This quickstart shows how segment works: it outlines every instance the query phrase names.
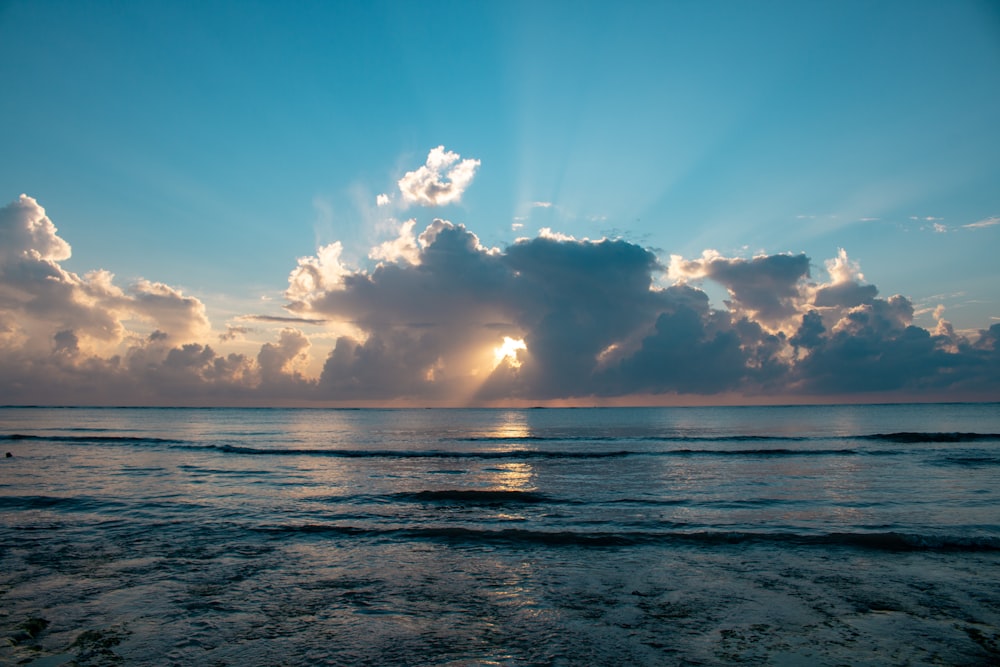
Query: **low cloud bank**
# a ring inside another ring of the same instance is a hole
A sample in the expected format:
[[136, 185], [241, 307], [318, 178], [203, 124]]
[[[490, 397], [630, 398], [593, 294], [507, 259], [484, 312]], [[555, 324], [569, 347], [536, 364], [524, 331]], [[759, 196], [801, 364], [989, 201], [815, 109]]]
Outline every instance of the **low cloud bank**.
[[[286, 292], [288, 317], [247, 316], [246, 320], [285, 325], [253, 355], [224, 349], [244, 330], [232, 325], [214, 334], [203, 302], [167, 285], [143, 280], [121, 288], [110, 273], [99, 269], [80, 276], [61, 267], [72, 251], [35, 199], [24, 195], [0, 210], [0, 404], [265, 404], [405, 401], [432, 404], [466, 404], [558, 400], [585, 402], [661, 396], [665, 403], [682, 395], [710, 401], [716, 395], [812, 400], [897, 396], [901, 399], [1000, 399], [1000, 323], [971, 334], [959, 334], [940, 315], [933, 331], [913, 325], [914, 306], [905, 296], [882, 297], [843, 249], [818, 272], [805, 254], [728, 258], [710, 250], [695, 260], [672, 255], [665, 264], [651, 251], [622, 240], [580, 240], [553, 234], [520, 240], [503, 249], [485, 247], [467, 227], [438, 218], [417, 235], [413, 221], [400, 225], [400, 237], [372, 249], [373, 268], [356, 270], [342, 263], [340, 243], [325, 246], [293, 267]], [[460, 159], [442, 151], [399, 182], [401, 192], [439, 202], [459, 190], [476, 167], [460, 162], [448, 172], [450, 185], [441, 180], [441, 170]], [[713, 280], [729, 292], [724, 308], [713, 308], [700, 282]], [[358, 334], [331, 339], [317, 332], [340, 322]], [[524, 341], [524, 349], [497, 355], [505, 337]], [[323, 359], [319, 375], [307, 373], [312, 358]], [[308, 334], [295, 325], [309, 323]]]

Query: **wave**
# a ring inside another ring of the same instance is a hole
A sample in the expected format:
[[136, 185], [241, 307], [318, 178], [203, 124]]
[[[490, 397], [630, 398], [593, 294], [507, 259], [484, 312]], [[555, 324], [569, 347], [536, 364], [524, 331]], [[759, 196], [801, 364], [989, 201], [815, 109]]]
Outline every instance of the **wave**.
[[947, 466], [968, 467], [973, 468], [995, 466], [1000, 465], [1000, 457], [990, 456], [962, 455], [951, 455], [942, 457], [933, 463], [942, 466]]
[[568, 458], [573, 459], [616, 458], [646, 454], [645, 452], [621, 450], [617, 451], [599, 451], [593, 452], [520, 450], [492, 451], [405, 450], [312, 449], [257, 448], [232, 445], [203, 445], [194, 448], [215, 450], [219, 452], [252, 456], [308, 456], [342, 458], [371, 458], [422, 459], [462, 458], [471, 459], [509, 459]]
[[121, 508], [129, 506], [125, 502], [107, 499], [100, 499], [82, 496], [75, 497], [39, 496], [0, 496], [0, 509], [17, 511], [22, 510], [55, 510], [71, 512], [86, 511], [96, 511], [104, 509]]
[[[858, 442], [901, 444], [941, 443], [946, 444], [1000, 441], [1000, 434], [971, 432], [890, 432], [861, 435], [821, 436], [772, 436], [750, 435], [694, 436], [555, 436], [502, 436], [443, 438], [439, 442], [496, 443], [637, 443], [644, 442], [677, 443], [678, 449], [617, 448], [544, 450], [521, 447], [506, 450], [394, 449], [361, 449], [277, 447], [258, 447], [224, 442], [201, 442], [172, 438], [126, 435], [98, 434], [46, 435], [17, 433], [0, 435], [0, 442], [53, 442], [57, 443], [141, 446], [160, 446], [217, 451], [226, 454], [250, 456], [311, 456], [356, 459], [367, 458], [399, 459], [410, 458], [443, 459], [612, 459], [636, 456], [820, 456], [889, 455], [906, 453], [897, 449], [855, 449]], [[749, 447], [730, 449], [685, 446], [693, 443], [774, 443], [773, 447]], [[811, 443], [816, 443], [815, 447], [784, 446], [790, 443]], [[290, 440], [277, 438], [275, 444], [291, 444]], [[821, 443], [835, 445], [823, 447]]]
[[849, 435], [794, 436], [747, 434], [713, 435], [647, 435], [643, 436], [571, 435], [543, 436], [539, 435], [517, 436], [478, 436], [442, 438], [441, 442], [596, 442], [619, 441], [646, 442], [727, 442], [797, 442], [838, 440], [843, 441], [859, 440], [866, 441], [881, 441], [901, 444], [918, 443], [952, 443], [1000, 440], [1000, 433], [956, 432], [892, 432], [884, 433]]
[[902, 444], [921, 443], [959, 443], [996, 440], [1000, 440], [1000, 434], [994, 433], [959, 432], [896, 432], [894, 433], [883, 433], [855, 436], [857, 439], [889, 442]]
[[975, 551], [1000, 552], [1000, 536], [923, 535], [894, 532], [841, 532], [821, 534], [806, 534], [783, 532], [720, 531], [618, 532], [546, 531], [522, 529], [504, 529], [492, 530], [463, 527], [429, 527], [384, 529], [337, 525], [303, 524], [291, 526], [267, 526], [256, 528], [260, 532], [277, 535], [298, 534], [360, 537], [383, 539], [443, 542], [456, 545], [478, 545], [483, 544], [530, 547], [535, 546], [560, 547], [625, 547], [651, 545], [669, 546], [673, 545], [716, 546], [767, 544], [792, 547], [837, 547], [881, 551], [931, 551], [940, 552]]
[[482, 490], [451, 489], [431, 491], [429, 490], [414, 492], [398, 493], [391, 496], [395, 500], [426, 503], [496, 505], [501, 504], [536, 504], [557, 502], [546, 494], [530, 491], [504, 490]]
[[859, 454], [858, 450], [846, 448], [822, 449], [807, 449], [767, 448], [728, 450], [698, 449], [682, 449], [659, 451], [625, 450], [576, 451], [570, 450], [557, 450], [553, 451], [520, 449], [493, 451], [403, 450], [312, 449], [257, 448], [232, 445], [206, 445], [186, 448], [208, 449], [225, 453], [253, 456], [308, 456], [353, 459], [381, 458], [394, 459], [570, 459], [602, 459], [631, 457], [752, 456], [846, 456]]
[[104, 444], [158, 444], [175, 445], [189, 442], [183, 440], [164, 438], [129, 436], [95, 435], [52, 435], [20, 434], [12, 434], [0, 435], [0, 441], [39, 441], [69, 443]]
[[527, 436], [469, 436], [441, 438], [440, 442], [598, 442], [621, 441], [656, 442], [800, 442], [815, 439], [808, 436], [776, 436], [754, 435], [710, 435], [701, 436], [689, 435], [657, 435], [635, 436], [624, 435], [620, 436], [596, 435], [548, 436], [529, 435]]

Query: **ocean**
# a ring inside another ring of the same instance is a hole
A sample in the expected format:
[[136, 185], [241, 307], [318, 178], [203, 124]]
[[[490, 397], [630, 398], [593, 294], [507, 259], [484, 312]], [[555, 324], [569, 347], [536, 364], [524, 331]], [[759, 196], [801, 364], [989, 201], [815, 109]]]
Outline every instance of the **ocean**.
[[793, 407], [357, 410], [293, 409], [0, 408], [0, 497], [0, 664], [75, 665], [979, 665], [1000, 664], [1000, 404], [938, 404]]

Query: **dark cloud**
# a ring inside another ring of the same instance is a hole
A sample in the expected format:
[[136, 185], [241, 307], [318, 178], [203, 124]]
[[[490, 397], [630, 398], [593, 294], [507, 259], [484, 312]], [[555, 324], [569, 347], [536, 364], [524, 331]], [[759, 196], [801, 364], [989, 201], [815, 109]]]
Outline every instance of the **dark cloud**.
[[[298, 317], [280, 316], [251, 314], [240, 316], [238, 319], [242, 321], [250, 321], [274, 323], [291, 324], [320, 325], [328, 323], [328, 320], [322, 319], [314, 319]], [[235, 333], [247, 333], [248, 330], [237, 327], [232, 327]]]
[[698, 298], [697, 291], [687, 287], [673, 287], [666, 291], [668, 297], [675, 293], [681, 298], [672, 303], [665, 303], [664, 311], [657, 316], [653, 330], [643, 339], [640, 347], [635, 353], [623, 359], [611, 374], [618, 393], [631, 386], [633, 391], [691, 393], [703, 394], [719, 392], [741, 386], [747, 373], [747, 359], [738, 334], [728, 320], [709, 308], [707, 298]]
[[746, 315], [773, 327], [779, 327], [791, 316], [797, 314], [802, 292], [802, 281], [809, 277], [809, 258], [804, 255], [783, 255], [759, 256], [748, 260], [707, 254], [702, 259], [687, 261], [675, 256], [671, 265], [671, 276], [682, 280], [707, 278], [725, 286], [731, 295], [730, 308], [734, 313]]
[[877, 288], [873, 285], [862, 285], [850, 282], [824, 286], [817, 291], [813, 305], [820, 308], [849, 308], [865, 304], [873, 303], [878, 293]]
[[[771, 255], [746, 260], [710, 254], [694, 261], [672, 258], [672, 277], [716, 281], [730, 292], [727, 310], [713, 309], [705, 292], [686, 284], [659, 289], [655, 279], [664, 269], [652, 252], [625, 241], [581, 241], [548, 237], [520, 241], [502, 250], [484, 248], [465, 227], [438, 220], [427, 231], [417, 261], [384, 264], [372, 271], [345, 274], [337, 288], [291, 304], [290, 308], [357, 323], [370, 335], [364, 342], [341, 339], [328, 359], [319, 387], [335, 396], [453, 396], [463, 384], [454, 370], [470, 364], [473, 351], [499, 345], [501, 334], [524, 338], [527, 350], [518, 353], [519, 368], [501, 362], [484, 380], [466, 378], [477, 400], [577, 398], [635, 394], [710, 394], [728, 392], [782, 396], [859, 392], [941, 392], [954, 385], [971, 342], [953, 334], [943, 337], [912, 325], [913, 305], [901, 295], [881, 300], [842, 250], [829, 264], [831, 283], [810, 282], [810, 259], [804, 255]], [[996, 354], [986, 333], [974, 334], [979, 357]]]

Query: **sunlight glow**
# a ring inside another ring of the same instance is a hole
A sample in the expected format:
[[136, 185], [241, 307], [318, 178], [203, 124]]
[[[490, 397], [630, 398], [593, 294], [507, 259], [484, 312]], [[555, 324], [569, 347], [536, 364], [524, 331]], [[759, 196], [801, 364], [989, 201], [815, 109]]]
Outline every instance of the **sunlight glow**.
[[495, 361], [494, 367], [498, 366], [505, 361], [513, 368], [519, 368], [521, 364], [517, 357], [518, 350], [526, 350], [526, 345], [523, 339], [515, 339], [505, 335], [502, 345], [494, 349]]

